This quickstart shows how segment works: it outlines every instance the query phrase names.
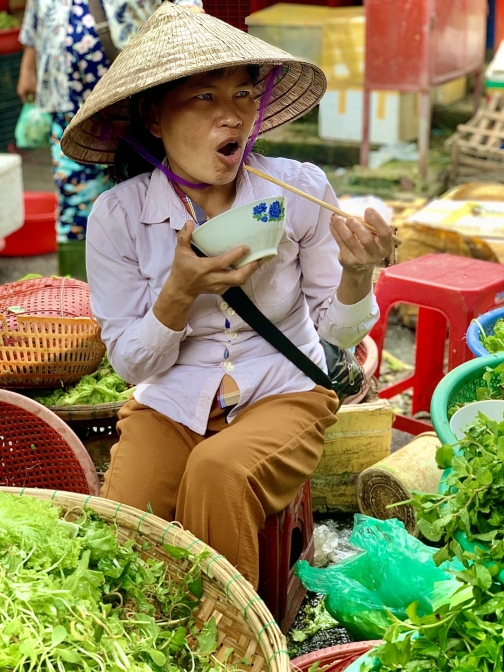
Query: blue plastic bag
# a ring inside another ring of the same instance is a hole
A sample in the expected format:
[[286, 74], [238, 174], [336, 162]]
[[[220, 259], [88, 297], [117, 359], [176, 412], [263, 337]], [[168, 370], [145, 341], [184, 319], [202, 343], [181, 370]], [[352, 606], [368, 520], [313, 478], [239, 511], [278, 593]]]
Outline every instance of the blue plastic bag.
[[356, 514], [350, 544], [365, 551], [327, 568], [313, 568], [305, 560], [296, 563], [295, 572], [308, 590], [326, 595], [325, 605], [329, 613], [357, 639], [380, 639], [392, 621], [391, 614], [402, 620], [407, 618], [406, 609], [413, 602], [418, 601], [417, 613], [422, 616], [431, 613], [439, 602], [460, 585], [447, 570], [461, 571], [464, 566], [457, 560], [437, 567], [431, 557], [437, 549], [427, 546], [407, 532], [402, 522], [397, 519], [383, 521]]
[[41, 111], [35, 104], [30, 102], [24, 104], [15, 128], [15, 139], [17, 147], [22, 148], [35, 148], [48, 147], [52, 120], [52, 114]]

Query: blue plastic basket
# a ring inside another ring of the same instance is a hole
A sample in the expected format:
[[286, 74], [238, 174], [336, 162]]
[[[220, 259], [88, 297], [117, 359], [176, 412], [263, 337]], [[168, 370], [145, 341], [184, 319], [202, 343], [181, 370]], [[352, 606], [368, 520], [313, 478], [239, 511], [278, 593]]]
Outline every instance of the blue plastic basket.
[[[472, 353], [478, 357], [485, 356], [491, 354], [483, 346], [480, 339], [481, 331], [478, 325], [475, 321], [471, 321], [466, 334], [467, 344]], [[483, 314], [476, 319], [487, 335], [493, 334], [493, 328], [496, 321], [500, 318], [504, 318], [504, 307], [502, 307]]]

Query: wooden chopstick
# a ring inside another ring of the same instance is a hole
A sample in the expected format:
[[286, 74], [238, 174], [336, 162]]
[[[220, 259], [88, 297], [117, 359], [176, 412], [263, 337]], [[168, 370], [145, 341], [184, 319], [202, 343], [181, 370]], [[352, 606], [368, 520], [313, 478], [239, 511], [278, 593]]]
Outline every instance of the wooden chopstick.
[[[248, 171], [281, 187], [307, 199], [345, 218], [354, 218], [358, 220], [370, 231], [376, 234], [377, 233], [374, 227], [363, 219], [346, 213], [332, 205], [325, 202], [274, 177], [268, 174], [244, 164], [244, 168]], [[398, 246], [403, 242], [398, 236], [393, 235], [392, 238], [395, 245]]]

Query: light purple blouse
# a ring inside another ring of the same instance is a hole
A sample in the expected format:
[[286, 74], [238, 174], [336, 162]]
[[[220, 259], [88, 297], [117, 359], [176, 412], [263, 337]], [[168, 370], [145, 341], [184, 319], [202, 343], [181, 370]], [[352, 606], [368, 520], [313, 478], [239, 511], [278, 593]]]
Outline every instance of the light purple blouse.
[[[188, 214], [166, 177], [157, 169], [120, 184], [98, 197], [89, 219], [87, 234], [87, 267], [92, 309], [100, 325], [111, 363], [120, 376], [137, 386], [136, 399], [201, 434], [205, 433], [210, 408], [224, 373], [232, 375], [240, 390], [240, 403], [228, 415], [231, 422], [241, 408], [266, 396], [313, 389], [315, 384], [246, 324], [218, 295], [201, 295], [193, 304], [185, 330], [177, 332], [167, 328], [153, 314], [152, 307], [171, 269], [178, 233], [188, 218]], [[359, 343], [377, 320], [379, 312], [372, 292], [355, 305], [342, 305], [335, 296], [342, 270], [338, 260], [338, 247], [329, 230], [330, 211], [243, 170], [238, 175], [235, 206], [270, 196], [285, 195], [288, 199], [286, 225], [276, 259], [257, 270], [243, 289], [269, 319], [273, 322], [312, 360], [325, 369], [325, 361], [319, 335], [334, 344], [349, 347]], [[337, 199], [323, 171], [311, 164], [251, 154], [247, 163], [336, 206]]]

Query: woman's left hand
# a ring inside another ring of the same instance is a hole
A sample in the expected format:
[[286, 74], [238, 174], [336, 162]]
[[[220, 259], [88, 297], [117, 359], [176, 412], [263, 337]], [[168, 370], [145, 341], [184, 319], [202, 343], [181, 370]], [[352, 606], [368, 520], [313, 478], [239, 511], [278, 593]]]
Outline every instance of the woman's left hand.
[[392, 229], [374, 209], [367, 208], [364, 215], [364, 220], [375, 228], [377, 234], [370, 232], [357, 218], [350, 218], [346, 219], [336, 214], [331, 215], [330, 230], [340, 249], [339, 260], [343, 268], [353, 272], [363, 272], [377, 265], [386, 257], [393, 253]]

